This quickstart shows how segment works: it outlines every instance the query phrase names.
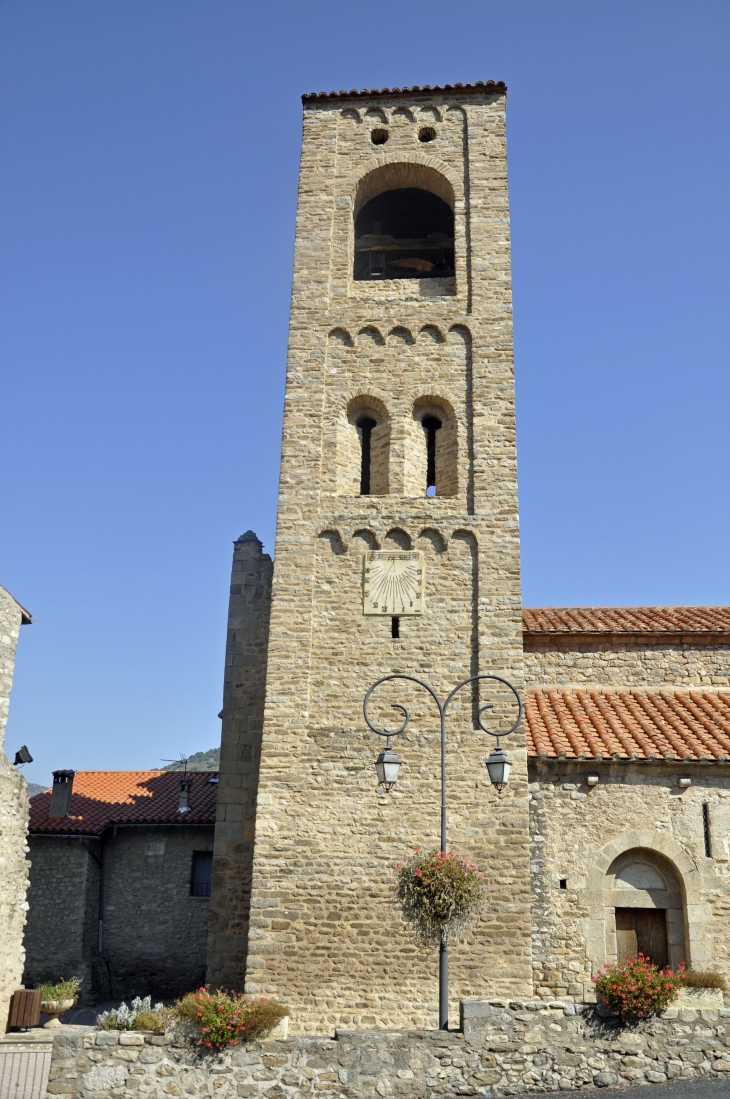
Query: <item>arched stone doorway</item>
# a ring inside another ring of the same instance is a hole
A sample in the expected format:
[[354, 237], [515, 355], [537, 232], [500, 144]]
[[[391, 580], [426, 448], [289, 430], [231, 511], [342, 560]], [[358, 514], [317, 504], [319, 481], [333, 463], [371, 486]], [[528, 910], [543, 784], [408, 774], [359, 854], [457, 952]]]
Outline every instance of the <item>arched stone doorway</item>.
[[[682, 899], [684, 946], [684, 956], [688, 964], [699, 970], [711, 964], [712, 949], [708, 933], [713, 918], [707, 899], [707, 890], [722, 890], [722, 883], [712, 869], [699, 869], [694, 859], [672, 838], [664, 833], [636, 829], [615, 837], [595, 855], [588, 875], [586, 895], [588, 917], [585, 924], [586, 953], [594, 973], [607, 962], [616, 960], [618, 955], [615, 922], [615, 904], [607, 902], [610, 883], [606, 881], [609, 873], [620, 872], [624, 865], [620, 856], [628, 855], [627, 865], [637, 861], [638, 852], [642, 853], [640, 861], [656, 870], [672, 895], [675, 882]], [[618, 887], [623, 898], [632, 884], [622, 879]], [[673, 947], [677, 948], [676, 929], [672, 928]], [[656, 856], [655, 861], [644, 856]]]
[[606, 952], [609, 958], [622, 962], [640, 952], [661, 968], [669, 966], [673, 969], [686, 960], [684, 895], [680, 879], [670, 860], [655, 851], [635, 847], [618, 856], [609, 867], [604, 880], [604, 901], [606, 928]]

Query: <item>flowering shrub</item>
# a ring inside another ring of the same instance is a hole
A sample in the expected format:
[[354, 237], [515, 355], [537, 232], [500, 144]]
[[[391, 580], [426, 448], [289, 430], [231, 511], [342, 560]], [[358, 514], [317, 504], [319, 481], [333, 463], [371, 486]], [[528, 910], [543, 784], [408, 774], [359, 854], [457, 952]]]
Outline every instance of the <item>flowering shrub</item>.
[[123, 1001], [119, 1008], [110, 1010], [102, 1013], [97, 1017], [97, 1026], [106, 1030], [148, 1030], [157, 1031], [164, 1030], [164, 1019], [162, 1013], [165, 1007], [160, 1001], [152, 1008], [151, 996], [145, 998], [135, 997], [131, 1003], [131, 1009]]
[[404, 916], [411, 924], [420, 941], [427, 945], [432, 945], [459, 933], [472, 923], [483, 906], [485, 895], [483, 876], [476, 866], [454, 852], [443, 854], [437, 848], [423, 854], [416, 848], [412, 857], [395, 867], [397, 879], [396, 896], [401, 905]]
[[272, 1029], [288, 1012], [287, 1008], [276, 1001], [264, 998], [252, 998], [235, 992], [222, 989], [211, 991], [205, 986], [189, 993], [176, 1003], [175, 1012], [179, 1017], [192, 1021], [199, 1027], [202, 1036], [198, 1044], [210, 1049], [223, 1049], [239, 1043], [243, 1038]]
[[593, 979], [598, 997], [623, 1018], [644, 1018], [665, 1008], [676, 999], [679, 989], [683, 983], [683, 965], [678, 973], [674, 973], [669, 969], [661, 970], [642, 954], [638, 954], [624, 963], [605, 966]]

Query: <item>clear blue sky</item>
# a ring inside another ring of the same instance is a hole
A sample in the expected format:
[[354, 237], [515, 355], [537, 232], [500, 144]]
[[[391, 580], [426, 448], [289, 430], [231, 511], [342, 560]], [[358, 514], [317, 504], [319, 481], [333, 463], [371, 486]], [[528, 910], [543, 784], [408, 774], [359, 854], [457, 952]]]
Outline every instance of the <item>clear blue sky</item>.
[[140, 768], [218, 743], [231, 540], [251, 526], [272, 550], [301, 111], [302, 91], [499, 79], [507, 81], [524, 592], [525, 604], [730, 603], [728, 481], [730, 6], [726, 0], [507, 0], [324, 2], [212, 0], [0, 0], [0, 362], [2, 403], [0, 580], [36, 617], [21, 634], [7, 743], [9, 753], [26, 741], [38, 762], [25, 770], [30, 780], [47, 781], [52, 768]]

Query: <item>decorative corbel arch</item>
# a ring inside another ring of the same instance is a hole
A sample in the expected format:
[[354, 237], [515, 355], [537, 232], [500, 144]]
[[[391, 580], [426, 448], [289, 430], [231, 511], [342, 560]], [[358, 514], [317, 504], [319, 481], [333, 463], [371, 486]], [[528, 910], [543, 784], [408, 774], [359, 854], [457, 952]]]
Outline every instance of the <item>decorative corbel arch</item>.
[[434, 324], [428, 324], [421, 327], [419, 334], [419, 342], [431, 342], [439, 344], [445, 343], [445, 338], [440, 328]]
[[401, 550], [408, 551], [413, 548], [413, 540], [410, 534], [406, 530], [401, 527], [393, 527], [387, 532], [383, 541], [384, 548], [389, 548], [396, 547]]
[[336, 342], [347, 348], [351, 348], [354, 346], [352, 338], [349, 332], [344, 327], [334, 327], [328, 334], [328, 340], [331, 342]]
[[387, 341], [389, 345], [413, 345], [415, 341], [411, 332], [407, 327], [398, 324], [389, 331]]
[[363, 347], [368, 345], [385, 346], [385, 340], [379, 328], [374, 325], [366, 325], [357, 332], [357, 342], [358, 346]]

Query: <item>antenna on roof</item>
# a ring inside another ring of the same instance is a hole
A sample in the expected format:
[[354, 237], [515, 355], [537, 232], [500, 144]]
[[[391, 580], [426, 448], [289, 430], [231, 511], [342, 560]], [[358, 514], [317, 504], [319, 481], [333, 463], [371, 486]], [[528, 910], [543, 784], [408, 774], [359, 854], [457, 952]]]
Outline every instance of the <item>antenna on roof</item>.
[[176, 763], [181, 764], [184, 773], [187, 773], [187, 768], [188, 758], [183, 753], [180, 756], [174, 759], [162, 759], [161, 762]]

